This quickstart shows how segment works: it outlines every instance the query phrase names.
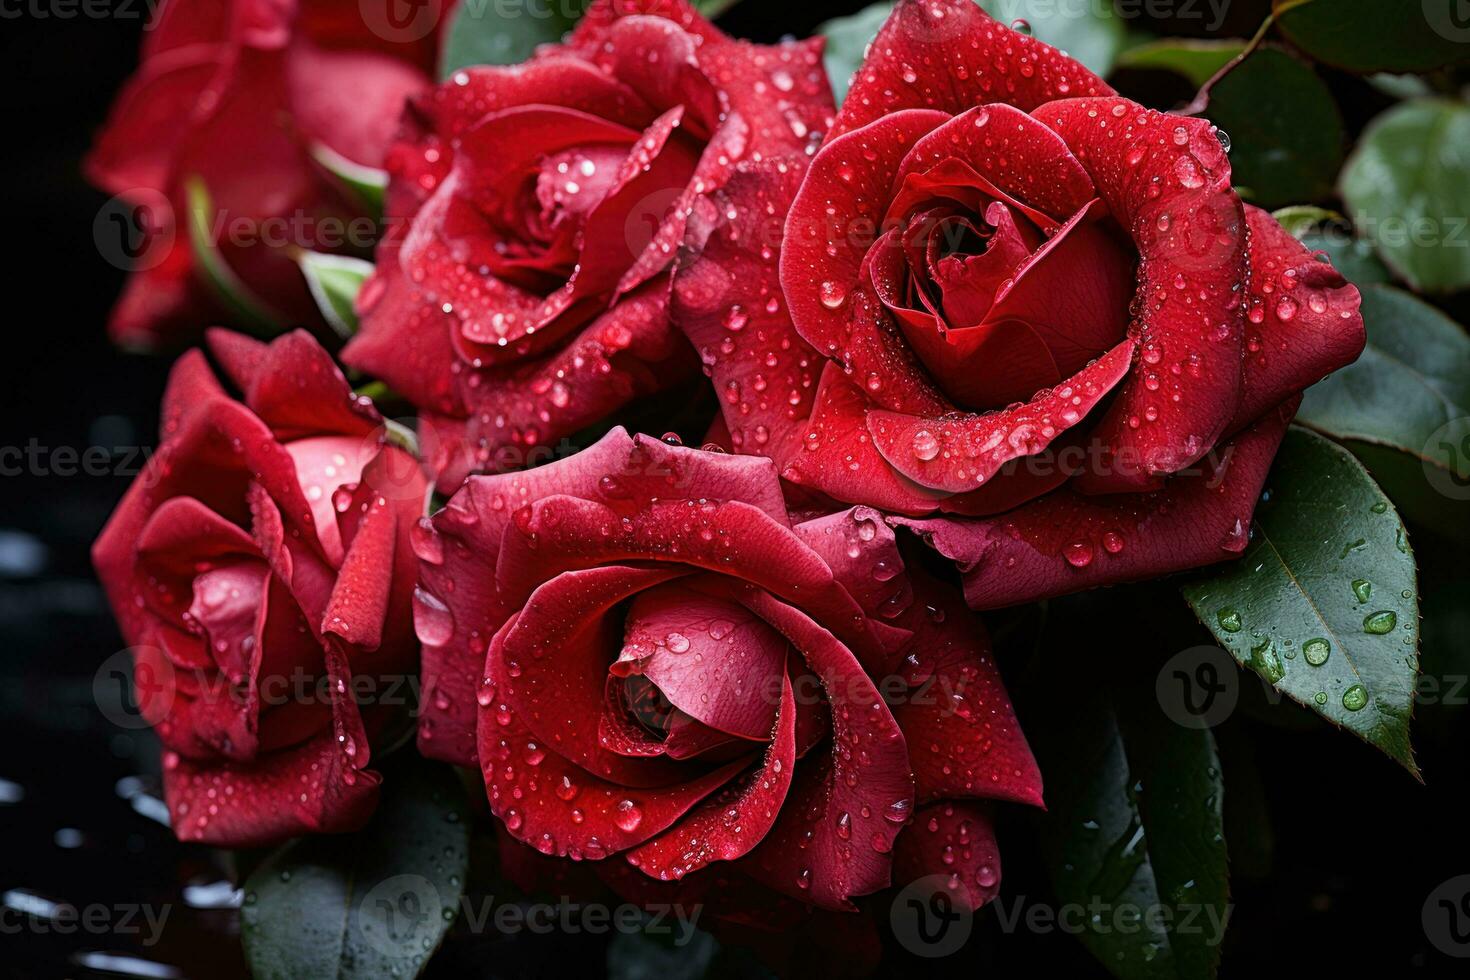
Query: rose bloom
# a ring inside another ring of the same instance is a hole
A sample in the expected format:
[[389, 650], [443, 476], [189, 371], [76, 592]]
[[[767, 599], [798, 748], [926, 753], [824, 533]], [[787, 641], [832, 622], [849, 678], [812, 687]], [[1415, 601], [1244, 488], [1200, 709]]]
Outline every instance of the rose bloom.
[[[292, 247], [323, 252], [370, 248], [376, 227], [358, 199], [314, 157], [333, 155], [357, 166], [378, 168], [407, 96], [428, 88], [436, 40], [428, 31], [397, 34], [380, 26], [376, 34], [359, 0], [165, 0], [144, 34], [140, 68], [120, 93], [84, 167], [92, 183], [121, 200], [140, 239], [120, 262], [133, 271], [108, 325], [115, 342], [134, 348], [177, 347], [195, 338], [205, 323], [254, 317], [281, 323], [318, 323], [319, 315], [290, 252]], [[197, 181], [211, 198], [206, 247], [216, 268], [203, 267], [191, 244], [189, 182]], [[97, 234], [111, 236], [120, 229], [100, 224]], [[226, 302], [222, 288], [237, 298]]]
[[591, 861], [624, 893], [651, 895], [660, 883], [679, 882], [684, 900], [743, 905], [748, 917], [784, 895], [799, 909], [850, 910], [850, 898], [939, 873], [955, 902], [977, 907], [995, 894], [1000, 872], [989, 801], [1041, 802], [1040, 778], [989, 651], [986, 635], [955, 589], [932, 580], [913, 564], [881, 514], [863, 507], [802, 521], [790, 518], [770, 461], [674, 446], [618, 428], [583, 453], [522, 473], [472, 477], [413, 538], [422, 565], [414, 619], [425, 651], [419, 749], [428, 756], [481, 767], [492, 810], [511, 837], [546, 855]]
[[995, 23], [969, 0], [901, 0], [873, 43], [826, 141], [808, 167], [798, 157], [744, 167], [695, 224], [706, 245], [676, 282], [676, 320], [697, 347], [720, 394], [732, 447], [773, 458], [785, 480], [827, 497], [904, 514], [966, 572], [966, 595], [976, 608], [994, 607], [1229, 559], [1244, 550], [1255, 501], [1302, 389], [1355, 358], [1365, 344], [1357, 290], [1231, 188], [1229, 159], [1214, 128], [1204, 120], [1160, 113], [1114, 95], [1105, 82], [1054, 49]]
[[468, 68], [413, 103], [402, 138], [388, 155], [390, 230], [377, 250], [377, 270], [357, 296], [363, 328], [342, 353], [346, 364], [385, 381], [421, 409], [421, 446], [447, 494], [472, 470], [507, 470], [540, 460], [565, 437], [610, 415], [635, 399], [696, 375], [689, 346], [668, 320], [669, 271], [695, 199], [722, 186], [737, 161], [814, 150], [834, 111], [818, 40], [759, 46], [726, 38], [682, 0], [596, 0], [564, 44], [547, 45], [521, 66]]
[[[394, 716], [394, 696], [405, 699], [418, 657], [410, 619], [415, 562], [407, 537], [427, 498], [427, 481], [413, 456], [384, 441], [381, 419], [368, 401], [354, 397], [327, 353], [302, 331], [268, 344], [215, 330], [209, 336], [212, 352], [244, 395], [243, 403], [225, 393], [198, 350], [186, 354], [173, 369], [163, 405], [162, 442], [94, 544], [93, 560], [134, 660], [135, 699], [164, 744], [164, 789], [175, 832], [181, 838], [229, 846], [257, 846], [304, 833], [353, 830], [365, 821], [376, 804], [379, 778], [368, 766], [370, 737]], [[358, 692], [372, 693], [377, 703], [358, 708]]]

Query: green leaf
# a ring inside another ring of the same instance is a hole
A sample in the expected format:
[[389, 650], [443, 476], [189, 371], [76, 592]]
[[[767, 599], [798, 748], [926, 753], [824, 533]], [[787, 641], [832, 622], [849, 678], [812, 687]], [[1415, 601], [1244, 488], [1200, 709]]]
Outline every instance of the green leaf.
[[1119, 67], [1166, 70], [1183, 76], [1197, 87], [1201, 86], [1244, 49], [1244, 42], [1239, 40], [1195, 40], [1170, 38], [1147, 43], [1127, 50], [1120, 55], [1117, 62]]
[[311, 157], [345, 187], [367, 208], [376, 221], [381, 219], [388, 176], [387, 171], [357, 163], [342, 155], [323, 143], [314, 143], [310, 149]]
[[1273, 212], [1273, 217], [1309, 250], [1325, 252], [1333, 265], [1347, 280], [1359, 286], [1390, 281], [1391, 277], [1386, 267], [1378, 260], [1371, 244], [1354, 235], [1346, 218], [1335, 211], [1314, 206], [1298, 205], [1279, 209]]
[[587, 6], [588, 0], [573, 0], [571, 4], [555, 2], [532, 4], [514, 11], [494, 3], [467, 3], [459, 5], [454, 14], [440, 58], [440, 78], [447, 78], [459, 69], [479, 65], [502, 65], [519, 63], [530, 57], [538, 45], [558, 42], [573, 26]]
[[1342, 215], [1334, 211], [1314, 206], [1297, 205], [1281, 208], [1272, 212], [1272, 216], [1286, 230], [1295, 237], [1299, 239], [1322, 224], [1330, 222], [1336, 223], [1345, 221]]
[[1368, 285], [1391, 282], [1392, 275], [1377, 256], [1372, 243], [1347, 233], [1339, 226], [1325, 231], [1310, 231], [1298, 237], [1307, 249], [1324, 251], [1333, 265], [1344, 278], [1361, 288]]
[[[1237, 186], [1250, 188], [1255, 203], [1269, 208], [1306, 200], [1318, 200], [1329, 196], [1342, 159], [1343, 130], [1341, 119], [1330, 91], [1310, 66], [1278, 48], [1263, 47], [1250, 54], [1212, 87], [1204, 115], [1229, 136], [1232, 179]], [[1184, 76], [1200, 87], [1244, 49], [1243, 41], [1174, 41], [1169, 39], [1129, 51], [1122, 61], [1130, 67], [1168, 69]]]
[[696, 9], [709, 20], [714, 20], [739, 4], [741, 0], [696, 0], [695, 5]]
[[242, 938], [251, 973], [258, 980], [297, 980], [302, 977], [347, 979], [418, 976], [456, 916], [468, 863], [468, 810], [461, 785], [450, 767], [400, 756], [399, 764], [386, 767], [382, 801], [367, 827], [354, 834], [317, 836], [293, 841], [261, 865], [245, 883]]
[[1232, 655], [1281, 691], [1336, 724], [1346, 727], [1417, 775], [1410, 742], [1409, 725], [1417, 666], [1418, 597], [1415, 565], [1404, 526], [1388, 500], [1349, 451], [1308, 430], [1293, 428], [1286, 436], [1256, 512], [1251, 542], [1243, 556], [1187, 585], [1182, 591], [1195, 613]]
[[354, 306], [356, 296], [366, 278], [374, 272], [374, 263], [352, 257], [306, 251], [297, 256], [297, 260], [319, 309], [328, 324], [344, 339], [352, 337], [358, 329], [358, 319]]
[[1095, 684], [1077, 684], [1052, 708], [1065, 710], [1065, 723], [1042, 741], [1047, 808], [1041, 835], [1043, 853], [1059, 903], [1080, 910], [1074, 921], [1083, 928], [1078, 937], [1104, 966], [1122, 980], [1190, 980], [1214, 976], [1228, 913], [1228, 868], [1222, 817], [1223, 788], [1213, 736], [1208, 728], [1186, 728], [1169, 721], [1141, 684], [1129, 691], [1102, 680]]
[[274, 310], [245, 284], [228, 264], [219, 250], [217, 220], [223, 218], [217, 212], [205, 182], [197, 175], [185, 180], [185, 194], [189, 209], [187, 231], [196, 273], [231, 312], [233, 324], [258, 336], [271, 337], [278, 333], [286, 318]]
[[1124, 20], [1115, 13], [1111, 3], [1059, 3], [1054, 0], [978, 0], [980, 6], [993, 17], [1008, 25], [1018, 19], [1026, 21], [1032, 35], [1039, 40], [1064, 51], [1100, 76], [1110, 73], [1125, 44], [1126, 32]]
[[1389, 286], [1369, 286], [1362, 289], [1362, 307], [1368, 343], [1361, 358], [1309, 389], [1297, 417], [1299, 421], [1334, 438], [1360, 440], [1396, 449], [1443, 470], [1448, 477], [1470, 482], [1470, 477], [1470, 346], [1470, 338], [1460, 326], [1433, 307], [1407, 293]]
[[[1281, 33], [1313, 59], [1347, 70], [1362, 73], [1380, 71], [1421, 72], [1465, 61], [1470, 55], [1470, 24], [1458, 15], [1457, 0], [1409, 0], [1393, 7], [1380, 0], [1315, 0], [1284, 13], [1278, 22]], [[1274, 8], [1283, 9], [1287, 0], [1275, 0]]]
[[1416, 288], [1432, 292], [1450, 292], [1470, 285], [1470, 237], [1466, 216], [1470, 214], [1470, 106], [1445, 100], [1427, 99], [1398, 104], [1372, 121], [1343, 170], [1340, 183], [1341, 192], [1355, 221], [1386, 263]]
[[862, 62], [866, 48], [893, 10], [892, 2], [880, 2], [867, 7], [851, 15], [827, 21], [816, 28], [815, 34], [826, 38], [824, 64], [839, 106], [844, 100], [852, 77]]

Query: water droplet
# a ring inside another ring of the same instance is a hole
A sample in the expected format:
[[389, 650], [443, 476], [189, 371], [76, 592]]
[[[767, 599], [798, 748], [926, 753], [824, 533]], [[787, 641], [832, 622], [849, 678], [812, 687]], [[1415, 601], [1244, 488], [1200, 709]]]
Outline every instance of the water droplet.
[[913, 437], [913, 450], [916, 457], [924, 461], [932, 460], [938, 455], [940, 446], [936, 437], [928, 429], [920, 429]]
[[1352, 591], [1357, 600], [1361, 604], [1366, 603], [1370, 598], [1372, 590], [1372, 585], [1367, 579], [1356, 579], [1351, 584]]
[[1331, 650], [1331, 644], [1324, 638], [1318, 637], [1307, 640], [1302, 646], [1302, 654], [1307, 663], [1313, 666], [1320, 666], [1328, 660]]
[[1238, 632], [1242, 627], [1242, 621], [1238, 612], [1232, 607], [1227, 607], [1220, 610], [1217, 614], [1217, 620], [1221, 628], [1230, 633]]
[[823, 281], [820, 286], [820, 299], [823, 306], [830, 310], [840, 309], [846, 301], [847, 296], [846, 291], [841, 284], [830, 281]]
[[1091, 545], [1082, 541], [1069, 543], [1064, 550], [1065, 560], [1074, 567], [1083, 568], [1089, 565], [1093, 559], [1093, 551]]
[[632, 832], [640, 824], [642, 817], [641, 811], [631, 799], [624, 799], [617, 804], [614, 818], [617, 825], [626, 832]]
[[1363, 627], [1366, 633], [1378, 635], [1386, 634], [1392, 631], [1397, 624], [1396, 613], [1390, 610], [1385, 610], [1370, 614], [1363, 620]]
[[1361, 710], [1366, 705], [1368, 698], [1368, 693], [1362, 685], [1355, 684], [1346, 690], [1342, 697], [1342, 705], [1349, 711]]

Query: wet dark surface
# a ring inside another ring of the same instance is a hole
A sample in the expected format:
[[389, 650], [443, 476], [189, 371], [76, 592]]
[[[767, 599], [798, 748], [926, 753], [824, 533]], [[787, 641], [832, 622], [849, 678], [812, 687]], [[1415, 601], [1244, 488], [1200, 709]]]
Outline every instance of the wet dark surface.
[[[159, 818], [157, 744], [147, 732], [132, 728], [114, 687], [96, 672], [122, 646], [90, 571], [86, 550], [152, 439], [167, 362], [119, 354], [106, 344], [101, 327], [122, 275], [99, 259], [90, 228], [103, 197], [82, 184], [76, 162], [135, 58], [138, 20], [24, 19], [0, 22], [0, 63], [6, 76], [4, 187], [11, 192], [4, 231], [7, 349], [0, 447], [40, 447], [43, 463], [26, 476], [0, 476], [0, 905], [0, 975], [16, 978], [118, 975], [218, 978], [244, 976], [231, 858], [209, 849], [178, 844]], [[1235, 913], [1221, 972], [1227, 978], [1305, 970], [1348, 977], [1371, 975], [1465, 976], [1463, 966], [1433, 950], [1420, 925], [1421, 906], [1436, 884], [1470, 870], [1462, 796], [1470, 769], [1465, 708], [1434, 707], [1421, 710], [1415, 737], [1427, 783], [1421, 785], [1353, 738], [1314, 724], [1302, 729], [1238, 718], [1220, 733], [1227, 760], [1227, 804], [1242, 816], [1232, 826]], [[605, 960], [605, 941], [588, 937], [475, 937], [458, 927], [430, 971], [435, 976], [535, 976], [568, 969], [592, 975]], [[988, 915], [967, 957], [938, 964], [899, 958], [886, 965], [897, 974], [1013, 977], [1041, 969], [1076, 977], [1102, 975], [1076, 941], [1056, 934], [1003, 933], [997, 916]], [[1011, 810], [1002, 820], [1007, 900], [1051, 901], [1030, 842], [1032, 816]], [[770, 36], [772, 22], [799, 33], [841, 8], [750, 0], [728, 23], [738, 33]], [[1430, 582], [1464, 578], [1457, 553], [1426, 535], [1415, 539]], [[117, 448], [105, 475], [69, 476], [54, 449]], [[1426, 629], [1442, 660], [1466, 659], [1464, 627]], [[1090, 639], [1096, 657], [1156, 656], [1097, 637]], [[1442, 587], [1425, 602], [1464, 617], [1458, 593]], [[736, 957], [716, 967], [727, 976], [749, 971], [749, 963]], [[1249, 773], [1254, 772], [1264, 805], [1247, 807]], [[1017, 693], [1024, 724], [1025, 690]]]

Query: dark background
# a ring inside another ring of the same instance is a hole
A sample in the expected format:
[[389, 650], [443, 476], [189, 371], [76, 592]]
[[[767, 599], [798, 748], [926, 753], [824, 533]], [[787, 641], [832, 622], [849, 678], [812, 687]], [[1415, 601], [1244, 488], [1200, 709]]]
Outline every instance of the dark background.
[[[228, 905], [232, 859], [202, 847], [179, 845], [156, 818], [157, 748], [150, 735], [118, 728], [99, 710], [93, 675], [122, 645], [88, 565], [88, 546], [128, 483], [128, 474], [64, 476], [59, 447], [117, 449], [111, 469], [126, 470], [153, 443], [167, 360], [122, 354], [107, 344], [102, 325], [123, 277], [98, 254], [91, 223], [106, 198], [83, 183], [78, 164], [113, 95], [135, 65], [143, 5], [134, 0], [133, 14], [97, 19], [24, 16], [0, 18], [0, 71], [5, 81], [3, 187], [9, 211], [3, 230], [6, 338], [0, 447], [45, 446], [42, 471], [0, 478], [0, 888], [8, 906], [44, 899], [74, 905], [171, 904], [162, 942], [147, 949], [128, 933], [57, 935], [6, 909], [0, 941], [0, 976], [97, 976], [98, 951], [140, 958], [112, 965], [144, 975], [218, 978], [244, 974], [236, 913]], [[1414, 736], [1427, 783], [1422, 786], [1374, 750], [1291, 709], [1241, 711], [1217, 732], [1225, 762], [1234, 912], [1221, 975], [1242, 978], [1268, 970], [1342, 975], [1466, 975], [1463, 966], [1433, 950], [1419, 921], [1424, 900], [1439, 882], [1470, 870], [1461, 798], [1470, 764], [1463, 710], [1434, 705], [1420, 709]], [[1051, 622], [1080, 622], [1090, 611], [1128, 601], [1180, 609], [1181, 621], [1141, 639], [1053, 630], [1001, 650], [1024, 723], [1043, 688], [1027, 682], [1072, 655], [1136, 665], [1146, 682], [1169, 653], [1206, 639], [1169, 587], [1123, 596], [1116, 591], [1053, 604]], [[1079, 978], [1104, 975], [1074, 938], [1023, 932], [1003, 937], [993, 915], [983, 918], [966, 954], [938, 965], [896, 957], [885, 966], [898, 973], [1008, 977], [1051, 969]], [[435, 975], [515, 976], [599, 969], [605, 950], [593, 938], [466, 938], [457, 931], [431, 971]], [[732, 33], [762, 39], [809, 28], [860, 3], [745, 0], [723, 23]], [[1003, 900], [1051, 901], [1032, 845], [1036, 816], [1008, 811], [1002, 829], [1006, 863]], [[1455, 554], [1427, 533], [1413, 538], [1430, 581], [1464, 579]], [[1378, 107], [1376, 97], [1355, 81], [1330, 78], [1353, 134]], [[1247, 36], [1259, 21], [1266, 0], [1233, 4], [1225, 35]], [[1466, 634], [1439, 621], [1425, 630], [1425, 644], [1462, 652]], [[1458, 592], [1429, 590], [1425, 606], [1465, 618]], [[1161, 108], [1190, 94], [1144, 89]], [[1185, 34], [1189, 25], [1155, 25], [1156, 34]], [[738, 959], [722, 962], [721, 973], [746, 972]]]

